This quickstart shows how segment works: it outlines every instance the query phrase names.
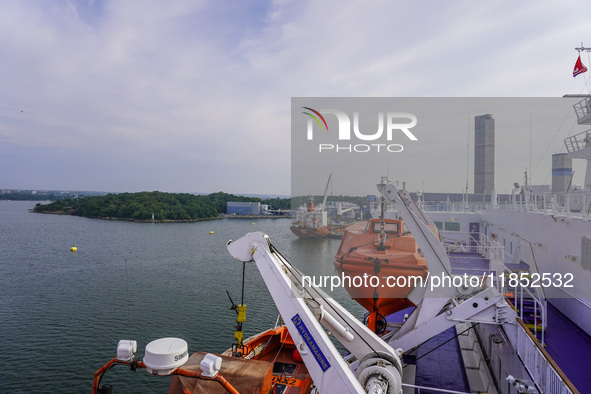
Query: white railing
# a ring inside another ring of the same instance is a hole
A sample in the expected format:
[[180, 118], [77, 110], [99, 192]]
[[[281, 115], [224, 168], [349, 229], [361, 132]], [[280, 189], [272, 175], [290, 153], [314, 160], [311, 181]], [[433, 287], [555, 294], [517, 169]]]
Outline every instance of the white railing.
[[591, 130], [587, 130], [572, 136], [568, 137], [564, 140], [565, 146], [568, 153], [572, 153], [578, 151], [582, 149], [591, 147], [590, 132]]
[[[556, 193], [548, 192], [536, 194], [530, 193], [506, 195], [497, 195], [497, 208], [505, 210], [510, 210], [524, 212], [530, 212], [548, 215], [559, 216], [580, 217], [591, 221], [591, 191], [579, 190], [573, 190], [566, 193]], [[476, 203], [472, 202], [468, 203], [464, 202], [425, 202], [420, 204], [425, 212], [453, 212], [458, 213], [479, 212], [488, 207], [490, 205], [480, 202]]]
[[447, 250], [452, 252], [457, 251], [462, 252], [479, 253], [485, 258], [492, 260], [493, 259], [503, 260], [504, 248], [498, 241], [482, 233], [467, 232], [463, 232], [444, 230], [440, 230], [441, 239], [447, 246]]
[[513, 259], [513, 264], [518, 264], [523, 260], [529, 267], [527, 272], [515, 272], [503, 265], [504, 248], [497, 240], [482, 233], [472, 233], [449, 231], [441, 231], [440, 234], [448, 252], [462, 252], [477, 253], [490, 261], [495, 261], [494, 266], [489, 268], [495, 269], [494, 275], [495, 285], [500, 294], [513, 293], [513, 306], [518, 309], [521, 319], [523, 320], [528, 299], [533, 303], [533, 330], [535, 334], [540, 333], [542, 346], [545, 340], [545, 329], [547, 325], [547, 302], [543, 287], [529, 287], [536, 278], [541, 278], [532, 246], [528, 241], [521, 239]]
[[[520, 237], [519, 242], [516, 250], [512, 260], [512, 264], [518, 264], [522, 261], [526, 263], [530, 268], [530, 273], [535, 273], [540, 274], [540, 271], [538, 267], [534, 252], [531, 242]], [[546, 299], [546, 295], [544, 286], [534, 287], [537, 298]]]
[[530, 300], [533, 304], [533, 327], [534, 335], [540, 333], [542, 346], [544, 345], [545, 337], [545, 330], [547, 326], [547, 302], [545, 292], [542, 286], [531, 286], [535, 281], [539, 282], [541, 278], [531, 243], [521, 238], [513, 258], [512, 264], [520, 264], [522, 260], [529, 267], [527, 271], [516, 272], [509, 269], [504, 264], [498, 265], [495, 274], [495, 284], [498, 291], [502, 294], [513, 293], [512, 301], [513, 305], [520, 314], [520, 318], [524, 321], [524, 313], [526, 305], [526, 301]]
[[587, 117], [591, 114], [591, 103], [590, 98], [586, 98], [582, 100], [573, 105], [574, 110], [578, 121], [585, 121]]
[[562, 376], [557, 367], [550, 362], [547, 354], [541, 350], [532, 337], [527, 333], [527, 329], [523, 328], [516, 330], [517, 334], [515, 348], [522, 361], [524, 366], [536, 384], [544, 393], [561, 394], [566, 394], [578, 392], [571, 384], [566, 377]]
[[419, 206], [423, 211], [428, 212], [479, 212], [486, 208], [487, 208], [488, 204], [481, 202], [448, 202], [450, 201], [442, 202], [433, 202], [430, 201], [426, 202], [421, 202]]
[[540, 334], [540, 342], [544, 347], [545, 339], [545, 331], [547, 324], [547, 301], [536, 292], [531, 290], [525, 285], [523, 285], [525, 281], [531, 282], [531, 276], [529, 272], [518, 274], [510, 270], [507, 267], [503, 266], [497, 270], [495, 278], [495, 285], [498, 291], [502, 294], [512, 293], [512, 305], [516, 308], [520, 318], [524, 320], [526, 301], [530, 299], [533, 303], [533, 327], [534, 335]]
[[566, 215], [570, 217], [579, 216], [588, 219], [591, 217], [591, 192], [583, 190], [575, 190], [565, 193], [556, 193], [526, 194], [512, 195], [510, 200], [499, 206], [502, 209], [509, 209], [517, 211], [540, 213], [548, 215]]

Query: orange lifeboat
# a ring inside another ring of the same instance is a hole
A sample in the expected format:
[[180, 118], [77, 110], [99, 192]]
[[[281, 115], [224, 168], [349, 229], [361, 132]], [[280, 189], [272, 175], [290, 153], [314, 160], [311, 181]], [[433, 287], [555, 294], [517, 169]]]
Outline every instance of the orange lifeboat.
[[348, 227], [335, 258], [334, 264], [342, 279], [342, 283], [351, 297], [369, 312], [368, 327], [378, 334], [385, 330], [385, 316], [415, 305], [406, 298], [416, 285], [420, 285], [426, 280], [428, 271], [426, 260], [419, 252], [418, 246], [415, 240], [407, 229], [402, 220], [388, 219], [371, 219], [364, 227], [362, 222]]

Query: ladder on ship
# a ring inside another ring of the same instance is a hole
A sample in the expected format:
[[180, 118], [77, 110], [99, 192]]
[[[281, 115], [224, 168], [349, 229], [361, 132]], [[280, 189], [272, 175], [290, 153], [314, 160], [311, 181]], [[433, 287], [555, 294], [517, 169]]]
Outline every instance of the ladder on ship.
[[520, 318], [526, 327], [531, 330], [537, 339], [544, 345], [544, 340], [545, 330], [547, 326], [547, 303], [545, 291], [543, 285], [543, 276], [539, 271], [535, 258], [531, 242], [521, 239], [512, 260], [511, 266], [516, 267], [526, 263], [528, 268], [508, 268], [504, 265], [497, 274], [497, 287], [505, 296]]
[[[526, 327], [543, 343], [547, 317], [547, 303], [542, 281], [543, 276], [539, 271], [531, 243], [524, 239], [520, 240], [511, 262], [506, 265], [502, 262], [504, 248], [496, 240], [481, 233], [471, 233], [449, 232], [441, 231], [442, 238], [452, 262], [452, 267], [457, 268], [465, 273], [481, 271], [483, 267], [475, 263], [480, 260], [485, 260], [494, 274], [497, 290], [506, 295], [507, 299]], [[474, 259], [474, 268], [468, 268], [468, 264], [461, 264], [461, 261], [470, 258]]]

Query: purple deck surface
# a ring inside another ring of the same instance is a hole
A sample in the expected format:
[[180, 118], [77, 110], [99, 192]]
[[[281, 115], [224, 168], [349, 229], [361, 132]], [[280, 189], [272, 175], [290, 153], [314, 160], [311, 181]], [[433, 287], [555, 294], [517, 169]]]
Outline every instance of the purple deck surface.
[[[412, 360], [411, 364], [416, 364], [416, 377], [415, 384], [421, 386], [446, 389], [464, 392], [469, 392], [469, 386], [463, 365], [463, 361], [455, 329], [452, 327], [427, 341], [418, 348], [416, 354], [416, 361]], [[391, 323], [402, 323], [404, 320], [404, 315], [412, 313], [415, 307], [411, 307], [395, 313], [387, 317], [387, 321]], [[426, 390], [421, 390], [421, 394], [432, 394], [434, 391]]]
[[[456, 334], [456, 330], [452, 327], [427, 341], [418, 348], [416, 354], [416, 365], [417, 367], [415, 384], [421, 386], [439, 388], [458, 391], [469, 392], [470, 388], [464, 369], [464, 364], [460, 350], [460, 345], [457, 338], [454, 338]], [[415, 307], [410, 307], [392, 314], [385, 319], [390, 323], [403, 323], [405, 314], [410, 315]], [[421, 390], [421, 394], [430, 394], [434, 392], [429, 390]], [[452, 339], [444, 345], [442, 344], [449, 339]]]
[[[446, 389], [465, 392], [469, 392], [469, 386], [463, 365], [461, 353], [455, 329], [452, 327], [427, 341], [418, 348], [416, 354], [416, 362], [411, 362], [417, 366], [415, 384], [421, 386]], [[386, 318], [388, 322], [401, 324], [404, 320], [405, 313], [410, 315], [415, 307], [410, 307], [392, 314]], [[428, 390], [421, 390], [421, 394], [431, 394], [435, 392]]]
[[453, 275], [454, 274], [459, 274], [481, 275], [490, 273], [489, 266], [489, 261], [477, 253], [457, 253], [453, 252], [449, 255]]
[[[548, 320], [545, 335], [546, 350], [580, 392], [591, 394], [591, 338], [557, 310], [548, 299]], [[416, 356], [417, 377], [415, 383], [422, 386], [442, 388], [459, 391], [469, 391], [469, 387], [463, 366], [463, 362], [457, 337], [442, 345], [445, 341], [455, 336], [455, 329], [451, 328], [430, 339], [418, 348]], [[450, 253], [450, 260], [453, 274], [483, 275], [489, 273], [489, 261], [476, 253]], [[389, 323], [403, 323], [405, 314], [410, 315], [415, 308], [411, 307], [395, 313], [386, 318]], [[522, 262], [515, 264], [506, 260], [505, 264], [509, 269], [520, 270], [528, 270], [528, 265]], [[428, 354], [429, 351], [441, 345], [442, 346]], [[431, 391], [421, 391], [426, 394]]]
[[591, 393], [591, 338], [583, 332], [573, 323], [555, 308], [551, 304], [549, 299], [548, 312], [548, 323], [545, 335], [546, 350], [570, 380], [581, 393]]
[[[545, 332], [545, 339], [546, 349], [552, 358], [581, 393], [591, 393], [591, 338], [580, 330], [577, 326], [553, 307], [550, 300], [548, 300], [548, 315], [547, 328]], [[450, 253], [450, 260], [453, 274], [464, 274], [481, 275], [488, 272], [489, 261], [476, 253]], [[513, 270], [528, 270], [528, 266], [525, 262], [514, 263], [505, 260], [504, 265]]]
[[[465, 392], [471, 392], [465, 372], [463, 361], [459, 344], [456, 334], [456, 330], [452, 327], [427, 341], [417, 349], [416, 370], [416, 375], [415, 384], [421, 386], [437, 388]], [[436, 394], [431, 390], [421, 390], [421, 394]]]

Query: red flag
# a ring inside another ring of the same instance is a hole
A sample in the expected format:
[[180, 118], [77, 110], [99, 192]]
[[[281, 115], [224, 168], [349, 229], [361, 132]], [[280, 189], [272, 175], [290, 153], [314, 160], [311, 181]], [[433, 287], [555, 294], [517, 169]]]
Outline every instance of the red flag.
[[575, 77], [580, 74], [586, 72], [587, 72], [588, 69], [581, 63], [580, 54], [576, 62], [573, 72], [573, 77]]

